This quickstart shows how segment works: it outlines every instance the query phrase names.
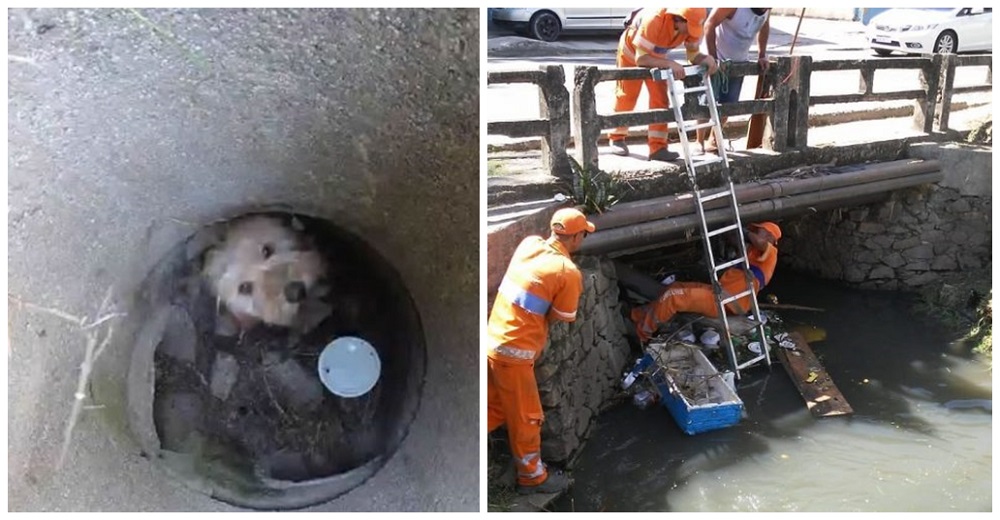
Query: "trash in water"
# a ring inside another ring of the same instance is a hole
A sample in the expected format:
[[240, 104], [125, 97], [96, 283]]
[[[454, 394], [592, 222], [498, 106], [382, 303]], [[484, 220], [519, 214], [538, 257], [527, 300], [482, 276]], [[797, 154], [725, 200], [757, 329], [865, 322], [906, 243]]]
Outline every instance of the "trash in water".
[[633, 395], [633, 404], [640, 409], [647, 409], [651, 405], [656, 402], [656, 395], [652, 392], [648, 390], [643, 390]]
[[700, 342], [706, 347], [710, 349], [717, 348], [720, 340], [720, 336], [718, 332], [710, 328], [705, 330], [702, 334], [700, 338]]
[[637, 359], [635, 365], [630, 373], [626, 374], [622, 382], [622, 388], [627, 390], [634, 382], [637, 377], [647, 368], [653, 363], [653, 357], [649, 354], [645, 354], [643, 358]]

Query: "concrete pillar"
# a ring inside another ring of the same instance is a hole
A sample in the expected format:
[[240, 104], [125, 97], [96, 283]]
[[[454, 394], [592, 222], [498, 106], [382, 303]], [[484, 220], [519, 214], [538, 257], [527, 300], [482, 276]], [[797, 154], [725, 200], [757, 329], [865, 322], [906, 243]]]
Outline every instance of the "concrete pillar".
[[577, 116], [573, 124], [573, 136], [576, 147], [576, 158], [580, 165], [585, 169], [589, 168], [598, 169], [598, 141], [601, 131], [599, 126], [594, 89], [598, 82], [599, 75], [596, 67], [589, 67], [577, 66], [575, 69], [573, 99], [573, 113]]
[[566, 88], [564, 70], [561, 65], [550, 65], [541, 67], [546, 76], [540, 86], [540, 113], [542, 118], [549, 121], [549, 135], [542, 140], [542, 156], [545, 167], [552, 175], [563, 180], [570, 180], [572, 175], [567, 153], [570, 137], [570, 103], [569, 94]]

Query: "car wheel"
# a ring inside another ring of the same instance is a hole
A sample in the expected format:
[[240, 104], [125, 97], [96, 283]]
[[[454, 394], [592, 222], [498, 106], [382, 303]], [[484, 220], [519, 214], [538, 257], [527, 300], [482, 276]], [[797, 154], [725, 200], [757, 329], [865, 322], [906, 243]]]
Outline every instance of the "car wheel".
[[958, 48], [958, 39], [956, 34], [952, 30], [948, 30], [941, 33], [936, 40], [933, 49], [935, 53], [948, 54], [956, 53]]
[[559, 19], [554, 13], [545, 11], [537, 13], [532, 17], [529, 23], [529, 30], [532, 37], [539, 40], [549, 42], [555, 41], [559, 37], [561, 30], [561, 24]]
[[878, 49], [873, 49], [874, 51], [878, 56], [885, 57], [890, 56], [893, 51], [885, 49], [880, 49], [876, 48]]

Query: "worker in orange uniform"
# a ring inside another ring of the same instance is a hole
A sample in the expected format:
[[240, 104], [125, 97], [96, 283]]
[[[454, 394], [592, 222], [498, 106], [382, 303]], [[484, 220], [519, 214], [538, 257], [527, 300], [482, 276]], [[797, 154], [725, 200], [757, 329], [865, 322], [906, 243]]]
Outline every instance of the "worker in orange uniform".
[[[695, 282], [676, 282], [666, 287], [658, 299], [643, 306], [632, 309], [630, 317], [635, 326], [638, 337], [645, 344], [660, 326], [670, 321], [677, 312], [692, 312], [712, 317], [718, 317], [718, 309], [712, 286], [708, 284]], [[750, 225], [747, 236], [751, 246], [747, 253], [755, 291], [759, 292], [770, 281], [776, 266], [778, 251], [775, 245], [782, 235], [780, 229], [774, 222], [763, 222]], [[723, 272], [719, 280], [722, 288], [726, 295], [733, 295], [747, 291], [746, 277], [742, 267], [732, 267]], [[727, 311], [732, 314], [747, 314], [751, 308], [750, 296], [746, 296], [727, 304]]]
[[[707, 66], [709, 75], [716, 71], [717, 65], [712, 57], [698, 51], [703, 32], [703, 24], [707, 16], [707, 8], [643, 8], [634, 12], [620, 38], [617, 54], [617, 67], [671, 68], [675, 79], [682, 79], [686, 76], [682, 65], [666, 56], [669, 50], [683, 44], [690, 64]], [[620, 80], [616, 82], [616, 95], [615, 112], [628, 112], [634, 109], [643, 84], [647, 87], [650, 109], [665, 109], [669, 107], [666, 82], [649, 79], [639, 80]], [[678, 154], [667, 149], [668, 125], [663, 123], [648, 125], [649, 160], [672, 161], [680, 158]], [[619, 127], [612, 131], [610, 139], [613, 154], [627, 156], [629, 152], [625, 140], [628, 135], [628, 127]]]
[[517, 469], [517, 491], [522, 494], [561, 492], [573, 482], [564, 473], [549, 471], [541, 459], [541, 429], [543, 413], [534, 373], [534, 362], [540, 355], [547, 341], [549, 323], [555, 320], [571, 322], [576, 318], [578, 302], [583, 290], [582, 275], [569, 256], [579, 249], [585, 237], [596, 229], [578, 209], [566, 208], [556, 212], [551, 219], [551, 234], [547, 240], [535, 235], [523, 240], [514, 253], [501, 284], [489, 317], [487, 336], [488, 378], [488, 428], [490, 432], [506, 423], [510, 445]]

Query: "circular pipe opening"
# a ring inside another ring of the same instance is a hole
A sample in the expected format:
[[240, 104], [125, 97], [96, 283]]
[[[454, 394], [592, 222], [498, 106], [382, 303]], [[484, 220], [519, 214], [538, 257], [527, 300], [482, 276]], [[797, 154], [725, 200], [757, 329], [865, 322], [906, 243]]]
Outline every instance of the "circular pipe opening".
[[[425, 370], [424, 337], [412, 299], [394, 268], [364, 241], [324, 219], [292, 213], [251, 213], [204, 228], [171, 250], [149, 273], [134, 304], [138, 330], [129, 375], [129, 419], [143, 449], [171, 474], [192, 487], [233, 505], [262, 509], [300, 508], [332, 499], [368, 480], [398, 448], [416, 412]], [[382, 364], [378, 379], [370, 391], [353, 398], [338, 397], [323, 386], [318, 367], [320, 354], [334, 339], [355, 336], [373, 346]]]

